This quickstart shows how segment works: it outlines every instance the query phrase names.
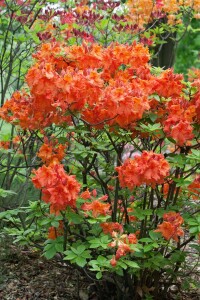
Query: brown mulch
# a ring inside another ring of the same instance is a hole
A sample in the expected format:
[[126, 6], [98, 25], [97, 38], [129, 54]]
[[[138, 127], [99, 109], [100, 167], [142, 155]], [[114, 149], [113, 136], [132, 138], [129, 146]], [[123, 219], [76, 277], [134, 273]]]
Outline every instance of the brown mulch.
[[[0, 247], [0, 300], [39, 300], [37, 299], [46, 300], [90, 300], [88, 299], [98, 300], [94, 293], [92, 299], [88, 296], [91, 284], [88, 279], [79, 274], [76, 270], [60, 263], [56, 260], [51, 260], [49, 261], [41, 257], [40, 253], [35, 251], [20, 249], [14, 246], [10, 246], [9, 253], [3, 256]], [[172, 294], [169, 300], [175, 299], [184, 300], [199, 300], [200, 298], [197, 292], [188, 291], [188, 293], [184, 293], [180, 296]]]
[[41, 257], [38, 252], [25, 251], [17, 252], [17, 247], [13, 249], [12, 253], [8, 256], [0, 260], [0, 300], [35, 300], [39, 299], [46, 300], [72, 300], [79, 299], [77, 293], [82, 293], [81, 298], [84, 300], [84, 293], [86, 294], [85, 299], [87, 299], [87, 287], [89, 284], [87, 280], [79, 275], [76, 270], [67, 266], [63, 266], [55, 260], [51, 260], [49, 261]]

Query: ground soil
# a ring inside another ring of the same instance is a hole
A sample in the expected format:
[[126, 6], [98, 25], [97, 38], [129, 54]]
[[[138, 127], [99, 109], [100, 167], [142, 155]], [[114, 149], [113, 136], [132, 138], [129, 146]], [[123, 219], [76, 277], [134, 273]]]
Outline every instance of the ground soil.
[[[38, 252], [33, 252], [29, 250], [20, 250], [13, 246], [12, 249], [7, 256], [0, 260], [0, 300], [35, 300], [39, 299], [46, 300], [73, 300], [78, 299], [78, 293], [86, 293], [85, 299], [87, 299], [87, 287], [89, 283], [87, 279], [78, 274], [76, 270], [70, 267], [61, 265], [57, 260], [53, 260], [49, 261], [44, 258], [42, 258]], [[84, 298], [83, 294], [82, 298]]]

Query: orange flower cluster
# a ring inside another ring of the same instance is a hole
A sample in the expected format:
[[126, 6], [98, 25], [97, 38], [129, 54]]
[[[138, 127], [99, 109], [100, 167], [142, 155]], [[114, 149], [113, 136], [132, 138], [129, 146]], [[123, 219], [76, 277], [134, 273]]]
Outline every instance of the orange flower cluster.
[[91, 199], [92, 202], [88, 202], [84, 203], [81, 207], [82, 210], [86, 211], [90, 211], [92, 212], [92, 216], [95, 218], [100, 215], [104, 215], [105, 216], [110, 214], [111, 212], [111, 207], [110, 203], [104, 203], [101, 201], [105, 201], [108, 199], [108, 195], [104, 195], [95, 200], [94, 198], [98, 195], [97, 194], [96, 190], [94, 190], [91, 192], [90, 193], [88, 189], [87, 190], [81, 193], [80, 198], [85, 199], [83, 200]]
[[114, 232], [113, 231], [122, 233], [123, 231], [123, 226], [117, 222], [104, 222], [106, 223], [101, 223], [100, 225], [103, 230], [104, 233], [107, 234], [109, 233], [110, 235]]
[[180, 226], [182, 225], [184, 221], [182, 217], [181, 217], [179, 213], [171, 212], [164, 214], [163, 217], [164, 222], [162, 224], [158, 225], [158, 229], [155, 230], [155, 232], [161, 232], [163, 236], [166, 240], [170, 240], [171, 238], [177, 242], [178, 242], [178, 237], [184, 235], [184, 232]]
[[31, 179], [35, 187], [42, 190], [42, 198], [44, 202], [51, 204], [51, 208], [56, 211], [63, 210], [68, 206], [71, 207], [76, 207], [76, 200], [78, 196], [80, 189], [80, 184], [76, 181], [75, 176], [66, 174], [64, 170], [63, 165], [59, 164], [53, 164], [48, 167], [44, 165], [37, 170], [32, 171], [36, 175]]
[[49, 143], [44, 143], [40, 148], [38, 153], [37, 154], [38, 157], [47, 165], [58, 163], [64, 158], [65, 154], [65, 152], [66, 146], [61, 144], [52, 145]]
[[0, 148], [8, 150], [6, 149], [9, 149], [10, 145], [10, 142], [8, 141], [0, 141]]
[[159, 96], [167, 98], [172, 97], [179, 97], [181, 93], [184, 86], [183, 82], [182, 84], [183, 79], [184, 79], [182, 74], [174, 74], [172, 69], [168, 69], [163, 72], [155, 79], [154, 88], [155, 94], [156, 92]]
[[161, 97], [168, 98], [163, 100], [163, 98], [159, 101], [153, 98], [149, 103], [152, 112], [158, 116], [157, 122], [159, 122], [163, 125], [163, 129], [166, 136], [174, 139], [179, 146], [183, 146], [189, 142], [194, 138], [193, 125], [200, 122], [200, 99], [199, 95], [200, 85], [200, 81], [197, 72], [197, 76], [191, 85], [198, 91], [192, 95], [190, 100], [188, 101], [187, 97], [182, 93], [182, 89], [187, 88], [183, 82], [183, 76], [179, 74], [173, 74], [172, 70], [170, 69], [163, 72], [154, 80], [153, 85], [154, 91]]
[[197, 75], [197, 78], [193, 81], [192, 86], [197, 89], [197, 91], [194, 95], [192, 100], [192, 104], [195, 106], [196, 112], [196, 116], [198, 124], [200, 124], [200, 72], [195, 74]]
[[191, 193], [193, 193], [192, 198], [195, 200], [200, 199], [200, 174], [196, 176], [194, 180], [188, 187], [188, 188]]
[[[81, 117], [91, 124], [106, 122], [111, 125], [117, 124], [124, 128], [129, 124], [137, 120], [141, 119], [144, 112], [149, 109], [148, 98], [152, 90], [150, 79], [144, 78], [140, 69], [147, 70], [150, 75], [148, 63], [150, 55], [147, 48], [140, 44], [125, 45], [113, 44], [106, 48], [96, 44], [88, 45], [83, 43], [82, 45], [67, 47], [63, 44], [54, 42], [50, 44], [43, 44], [40, 50], [34, 56], [37, 62], [29, 69], [26, 80], [30, 90], [30, 96], [26, 91], [19, 92], [15, 92], [10, 100], [0, 110], [0, 117], [11, 123], [18, 124], [23, 128], [37, 129], [47, 127], [53, 123], [58, 124], [62, 124], [71, 120], [69, 114], [78, 112], [81, 113]], [[141, 74], [135, 77], [136, 72]]]
[[[26, 79], [30, 92], [30, 96], [26, 91], [15, 92], [10, 100], [6, 102], [0, 110], [0, 117], [13, 124], [19, 124], [22, 128], [39, 129], [49, 126], [53, 123], [61, 125], [64, 123], [71, 124], [71, 115], [77, 115], [87, 123], [97, 128], [101, 128], [105, 125], [109, 125], [110, 129], [121, 127], [135, 132], [136, 122], [142, 119], [149, 110], [158, 116], [157, 122], [160, 122], [167, 137], [173, 138], [179, 146], [183, 146], [194, 138], [193, 126], [195, 122], [200, 122], [200, 80], [198, 76], [191, 85], [198, 90], [189, 100], [183, 95], [182, 90], [187, 87], [183, 82], [183, 75], [175, 74], [171, 69], [163, 71], [158, 77], [151, 73], [148, 49], [141, 44], [123, 45], [114, 43], [105, 48], [97, 44], [88, 45], [84, 43], [80, 47], [76, 45], [69, 47], [61, 43], [53, 42], [41, 46], [40, 50], [34, 55], [36, 62], [29, 70]], [[41, 158], [45, 161], [45, 151], [50, 155], [51, 150], [45, 145], [41, 150]], [[160, 97], [160, 102], [151, 96], [156, 93]]]
[[154, 188], [156, 184], [160, 184], [164, 183], [164, 177], [168, 176], [170, 167], [168, 162], [164, 158], [163, 154], [157, 154], [151, 151], [150, 152], [144, 151], [141, 156], [137, 156], [133, 159], [127, 159], [122, 166], [116, 167], [119, 177], [120, 184], [122, 188], [127, 187], [131, 190], [135, 187], [144, 184], [150, 185]]
[[0, 117], [6, 121], [15, 125], [19, 125], [25, 129], [39, 129], [50, 126], [52, 123], [59, 124], [64, 122], [69, 123], [71, 120], [69, 116], [63, 116], [59, 110], [52, 106], [50, 101], [39, 96], [35, 97], [22, 90], [21, 92], [19, 91], [14, 92], [10, 100], [5, 102], [2, 108], [0, 108]]
[[92, 211], [92, 216], [95, 218], [100, 215], [104, 215], [105, 216], [110, 214], [111, 212], [110, 208], [111, 208], [110, 204], [108, 203], [102, 203], [102, 202], [98, 200], [94, 200], [90, 203], [84, 203], [81, 207], [82, 210], [87, 211]]
[[180, 7], [189, 8], [189, 7], [193, 8], [195, 12], [194, 17], [199, 18], [200, 4], [200, 0], [155, 0], [157, 1], [149, 0], [128, 0], [127, 4], [129, 8], [129, 19], [135, 24], [142, 28], [146, 25], [152, 22], [155, 18], [159, 19], [165, 17], [167, 17], [168, 24], [175, 25], [173, 24], [181, 23], [180, 16], [181, 12]]
[[188, 80], [192, 82], [196, 79], [199, 78], [200, 78], [200, 69], [198, 69], [193, 67], [189, 69], [188, 72]]
[[119, 236], [118, 236], [117, 232], [113, 232], [112, 236], [113, 238], [113, 242], [109, 243], [108, 246], [111, 247], [117, 247], [117, 250], [115, 256], [114, 255], [110, 262], [110, 263], [113, 267], [116, 266], [117, 262], [120, 258], [120, 257], [124, 256], [128, 253], [133, 252], [133, 251], [130, 246], [132, 244], [137, 244], [137, 239], [136, 235], [132, 233], [128, 235], [127, 234], [123, 234]]
[[183, 98], [173, 98], [166, 106], [166, 110], [168, 114], [168, 115], [165, 121], [163, 122], [164, 126], [164, 131], [167, 135], [167, 136], [171, 137], [176, 141], [179, 146], [182, 146], [189, 141], [193, 139], [194, 136], [193, 131], [192, 123], [195, 121], [197, 115], [197, 111], [196, 107], [193, 103], [195, 102], [191, 101], [190, 102]]

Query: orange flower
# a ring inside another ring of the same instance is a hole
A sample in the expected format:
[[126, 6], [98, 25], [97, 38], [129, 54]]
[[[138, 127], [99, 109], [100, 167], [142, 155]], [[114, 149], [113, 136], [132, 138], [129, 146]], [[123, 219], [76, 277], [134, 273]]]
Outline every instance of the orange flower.
[[157, 78], [155, 79], [154, 86], [154, 93], [155, 91], [158, 95], [166, 98], [171, 97], [179, 97], [181, 93], [184, 86], [183, 82], [182, 84], [183, 79], [183, 75], [179, 74], [174, 74], [172, 70], [173, 69], [168, 69], [161, 73], [161, 75]]
[[175, 226], [169, 222], [163, 222], [162, 224], [158, 225], [158, 229], [154, 231], [157, 232], [161, 232], [163, 236], [166, 240], [170, 240], [171, 238], [175, 240], [177, 242], [178, 242], [178, 238], [179, 236], [183, 236], [184, 233], [182, 229], [178, 227]]
[[169, 222], [174, 225], [177, 226], [179, 226], [183, 224], [184, 220], [180, 215], [179, 213], [173, 212], [167, 212], [169, 213], [165, 213], [163, 216], [163, 219], [168, 222]]
[[131, 249], [130, 245], [132, 244], [136, 244], [137, 242], [137, 238], [135, 234], [131, 234], [127, 235], [128, 234], [123, 234], [119, 236], [118, 236], [117, 232], [113, 231], [112, 236], [114, 240], [110, 243], [107, 245], [110, 247], [117, 247], [117, 249], [115, 257], [116, 260], [119, 260], [120, 257], [125, 255], [130, 252], [134, 252]]
[[87, 190], [81, 193], [80, 198], [85, 199], [83, 200], [91, 199], [91, 194], [88, 189]]
[[122, 166], [116, 168], [119, 175], [119, 179], [121, 187], [128, 187], [131, 191], [135, 187], [141, 185], [145, 183], [153, 187], [157, 184], [162, 184], [164, 181], [164, 177], [168, 176], [170, 167], [168, 163], [164, 158], [163, 154], [156, 154], [151, 151], [150, 152], [144, 151], [141, 156], [137, 156], [133, 159], [127, 159]]
[[53, 167], [48, 167], [44, 165], [37, 170], [33, 170], [33, 172], [36, 176], [32, 178], [32, 181], [36, 188], [41, 189], [48, 186], [49, 187], [54, 185], [55, 183], [56, 173]]
[[65, 150], [66, 146], [61, 144], [58, 144], [55, 146], [54, 147], [49, 144], [46, 144], [46, 143], [41, 146], [37, 155], [37, 156], [41, 158], [42, 161], [48, 165], [52, 163], [58, 163], [64, 158], [65, 154]]
[[42, 198], [46, 203], [50, 203], [52, 208], [57, 211], [65, 209], [67, 206], [74, 207], [76, 206], [76, 200], [78, 196], [80, 189], [80, 184], [76, 181], [75, 176], [66, 174], [64, 170], [63, 165], [58, 164], [54, 164], [47, 167], [43, 166], [36, 171], [35, 169], [33, 172], [36, 176], [32, 178], [33, 183], [36, 188], [42, 189]]
[[108, 234], [112, 234], [113, 231], [120, 232], [122, 233], [123, 231], [123, 226], [117, 222], [110, 222], [108, 223], [104, 222], [106, 223], [101, 223], [100, 225], [102, 228], [104, 233], [106, 234], [110, 233]]
[[[85, 43], [68, 47], [60, 43], [54, 42], [50, 44], [43, 44], [40, 49], [34, 56], [36, 62], [29, 70], [26, 77], [26, 81], [30, 90], [30, 95], [24, 92], [15, 92], [9, 102], [8, 100], [0, 111], [0, 116], [4, 119], [15, 124], [19, 124], [22, 128], [39, 129], [49, 126], [53, 123], [60, 124], [72, 122], [68, 114], [79, 112], [86, 121], [92, 124], [104, 123], [112, 125], [116, 124], [124, 128], [134, 121], [141, 119], [144, 112], [149, 109], [148, 96], [152, 90], [150, 68], [147, 64], [150, 57], [148, 49], [141, 44], [123, 45], [112, 43], [106, 48], [96, 44], [89, 45]], [[133, 76], [137, 68], [140, 69], [136, 77]], [[121, 69], [121, 65], [126, 65], [125, 70]], [[148, 76], [143, 75], [142, 68]]]
[[10, 143], [9, 141], [0, 141], [0, 148], [7, 149], [9, 149]]
[[[182, 120], [175, 124], [173, 124], [172, 117], [170, 120], [170, 118], [165, 122], [165, 126], [164, 130], [167, 134], [167, 136], [171, 136], [177, 143], [179, 146], [183, 146], [186, 143], [194, 138], [193, 129], [193, 128], [188, 121]], [[172, 120], [171, 126], [169, 126], [169, 124]], [[170, 128], [168, 131], [167, 127], [171, 127]]]
[[131, 250], [130, 246], [124, 243], [124, 244], [119, 245], [117, 250], [116, 253], [115, 257], [117, 261], [118, 260], [119, 260], [121, 256], [125, 256], [127, 253], [131, 252]]
[[161, 232], [163, 236], [166, 240], [170, 240], [171, 238], [177, 242], [178, 242], [178, 237], [184, 235], [184, 232], [180, 226], [184, 221], [180, 214], [175, 212], [170, 212], [163, 215], [164, 222], [162, 224], [158, 225], [158, 229], [155, 230], [155, 232]]
[[95, 200], [90, 203], [84, 203], [81, 207], [82, 210], [87, 211], [92, 211], [92, 215], [94, 218], [100, 215], [105, 215], [110, 214], [110, 204], [108, 203], [103, 203], [97, 200]]
[[110, 261], [111, 266], [115, 267], [117, 264], [117, 262], [114, 254], [112, 258]]

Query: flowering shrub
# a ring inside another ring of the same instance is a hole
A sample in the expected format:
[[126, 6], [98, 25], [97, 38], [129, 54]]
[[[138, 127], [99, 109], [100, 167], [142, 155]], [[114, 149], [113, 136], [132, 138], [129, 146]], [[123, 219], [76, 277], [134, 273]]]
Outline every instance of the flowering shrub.
[[[178, 25], [185, 12], [198, 10], [198, 1], [183, 1], [181, 7], [177, 7], [177, 1], [149, 1], [149, 6], [145, 6], [145, 1], [128, 1], [125, 7], [126, 15], [115, 10], [121, 5], [118, 1], [98, 1], [88, 4], [84, 1], [75, 7], [71, 7], [67, 10], [47, 11], [46, 15], [41, 14], [38, 24], [42, 24], [43, 32], [36, 31], [36, 41], [45, 41], [33, 56], [34, 62], [28, 71], [23, 88], [13, 93], [10, 99], [0, 109], [0, 117], [5, 121], [15, 126], [17, 137], [8, 142], [0, 142], [2, 149], [2, 173], [6, 174], [2, 184], [9, 188], [9, 182], [16, 173], [30, 178], [35, 190], [33, 201], [21, 208], [0, 212], [0, 218], [10, 222], [14, 227], [9, 228], [8, 232], [16, 237], [16, 242], [41, 248], [46, 258], [51, 259], [58, 253], [61, 260], [65, 260], [85, 274], [103, 290], [103, 296], [99, 295], [100, 299], [110, 298], [119, 299], [140, 299], [159, 299], [165, 297], [170, 286], [176, 283], [178, 278], [191, 271], [187, 261], [187, 256], [191, 249], [199, 250], [198, 244], [200, 221], [198, 214], [200, 187], [199, 179], [200, 78], [198, 70], [191, 74], [188, 83], [181, 74], [175, 74], [172, 69], [163, 70], [150, 65], [150, 54], [145, 42], [150, 32], [156, 44], [156, 29], [152, 27], [138, 42], [133, 41], [132, 30], [138, 34], [156, 18], [156, 22], [166, 19], [168, 24], [162, 28], [167, 31], [174, 22]], [[28, 32], [35, 30], [30, 17], [25, 13], [17, 17], [16, 21], [30, 25]], [[0, 197], [12, 196], [12, 191], [0, 189]], [[120, 38], [115, 38], [119, 32], [123, 32], [122, 42], [130, 37], [129, 43], [122, 44]], [[106, 295], [110, 288], [112, 295]], [[4, 159], [6, 152], [8, 156], [5, 163]], [[61, 22], [60, 28], [56, 23]]]
[[[185, 82], [182, 76], [174, 74], [173, 70], [157, 71], [148, 63], [150, 57], [148, 50], [141, 44], [122, 45], [117, 43], [104, 47], [97, 44], [83, 44], [79, 46], [67, 46], [62, 43], [43, 44], [39, 51], [34, 55], [35, 63], [29, 70], [26, 77], [27, 86], [24, 90], [15, 92], [0, 110], [0, 116], [6, 121], [19, 126], [31, 134], [34, 134], [39, 145], [37, 155], [38, 168], [32, 171], [32, 181], [35, 187], [41, 190], [40, 206], [31, 205], [28, 209], [37, 219], [30, 224], [28, 218], [25, 224], [41, 229], [35, 234], [28, 231], [21, 240], [24, 244], [39, 241], [42, 247], [41, 238], [46, 239], [44, 246], [44, 255], [50, 260], [58, 251], [64, 260], [84, 269], [93, 279], [92, 271], [103, 282], [108, 272], [114, 283], [121, 282], [123, 286], [117, 291], [118, 297], [123, 294], [125, 287], [127, 292], [127, 298], [133, 293], [141, 298], [146, 294], [152, 294], [155, 298], [165, 292], [175, 279], [173, 271], [181, 270], [181, 265], [185, 260], [187, 252], [183, 252], [184, 246], [199, 236], [199, 217], [197, 217], [199, 196], [199, 81], [198, 77], [190, 82]], [[127, 155], [127, 149], [131, 149], [131, 153]], [[163, 292], [160, 288], [164, 281]]]

